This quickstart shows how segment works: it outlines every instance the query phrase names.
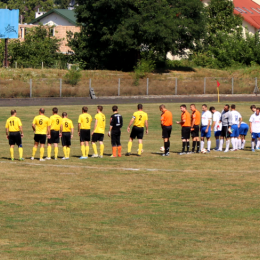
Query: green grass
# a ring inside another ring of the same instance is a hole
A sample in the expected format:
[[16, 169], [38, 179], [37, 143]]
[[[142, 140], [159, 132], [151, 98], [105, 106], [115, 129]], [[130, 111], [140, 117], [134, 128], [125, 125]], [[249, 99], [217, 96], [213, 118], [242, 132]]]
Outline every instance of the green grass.
[[[134, 156], [113, 159], [108, 157], [111, 153], [110, 138], [105, 137], [105, 155], [103, 159], [89, 159], [83, 162], [77, 158], [81, 155], [78, 137], [73, 138], [70, 161], [54, 160], [43, 162], [29, 160], [33, 144], [33, 135], [31, 124], [34, 116], [38, 114], [38, 107], [22, 107], [16, 108], [24, 126], [25, 136], [23, 141], [26, 160], [22, 162], [9, 160], [9, 147], [4, 135], [2, 134], [0, 154], [0, 188], [1, 192], [0, 203], [0, 241], [1, 259], [156, 259], [259, 259], [260, 252], [259, 243], [259, 222], [260, 218], [259, 201], [259, 154], [250, 152], [250, 134], [247, 138], [246, 150], [228, 154], [216, 153], [180, 156], [176, 153], [181, 150], [180, 129], [175, 123], [171, 140], [171, 156], [166, 158], [160, 157], [159, 149], [162, 145], [160, 125], [160, 113], [157, 104], [147, 104], [144, 108], [149, 117], [149, 134], [144, 137], [144, 152], [141, 158]], [[120, 112], [124, 117], [124, 126], [122, 132], [123, 153], [126, 151], [129, 134], [125, 131], [132, 114], [136, 109], [136, 105], [119, 105]], [[81, 106], [59, 107], [60, 112], [66, 111], [76, 127]], [[243, 121], [247, 122], [251, 113], [248, 103], [240, 103], [236, 106], [243, 117]], [[179, 104], [167, 104], [167, 108], [173, 112], [174, 122], [180, 119]], [[9, 117], [10, 108], [2, 108], [0, 119], [3, 129], [5, 120]], [[112, 106], [104, 106], [104, 112], [107, 117], [107, 129]], [[224, 104], [210, 103], [220, 111]], [[94, 117], [96, 106], [89, 106], [89, 111]], [[52, 107], [46, 107], [46, 115], [50, 116]], [[136, 139], [133, 148], [134, 154], [138, 147]], [[64, 156], [60, 147], [59, 156]], [[16, 147], [15, 155], [18, 159], [18, 152]], [[40, 156], [38, 148], [36, 157]]]

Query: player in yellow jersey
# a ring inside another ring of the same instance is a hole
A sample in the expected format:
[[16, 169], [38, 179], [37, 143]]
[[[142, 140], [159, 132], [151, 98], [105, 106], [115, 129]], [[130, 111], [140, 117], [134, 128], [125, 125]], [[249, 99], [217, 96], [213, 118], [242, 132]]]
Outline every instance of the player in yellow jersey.
[[58, 144], [59, 144], [62, 131], [62, 119], [58, 114], [58, 108], [54, 107], [52, 110], [53, 114], [50, 118], [49, 120], [48, 127], [48, 150], [46, 160], [50, 160], [51, 158], [51, 151], [52, 149], [51, 145], [54, 144], [54, 159], [57, 160], [58, 156]]
[[131, 152], [133, 139], [137, 138], [139, 142], [138, 156], [141, 156], [143, 146], [143, 142], [142, 142], [144, 131], [144, 127], [146, 127], [146, 134], [148, 134], [148, 117], [147, 113], [143, 112], [143, 105], [139, 103], [137, 107], [138, 111], [134, 113], [132, 118], [127, 129], [128, 133], [130, 132], [130, 128], [133, 123], [133, 127], [131, 132], [130, 137], [128, 144], [128, 151], [126, 154], [126, 156], [130, 156]]
[[19, 160], [22, 161], [24, 160], [23, 156], [22, 139], [21, 139], [23, 136], [23, 132], [21, 120], [17, 117], [16, 116], [16, 110], [11, 110], [11, 117], [10, 117], [7, 119], [5, 127], [6, 131], [6, 136], [8, 140], [9, 138], [10, 152], [11, 159], [13, 162], [14, 158], [14, 147], [16, 143], [19, 149]]
[[[104, 142], [103, 144], [105, 130], [106, 120], [105, 115], [101, 112], [103, 111], [103, 107], [101, 106], [97, 106], [97, 113], [95, 116], [95, 125], [92, 134], [92, 145], [94, 152], [95, 153], [91, 156], [94, 158], [98, 158], [96, 157], [103, 158], [104, 148]], [[96, 143], [98, 140], [100, 144], [100, 156], [98, 156], [97, 148]]]
[[89, 154], [89, 150], [90, 134], [91, 125], [92, 119], [91, 115], [86, 112], [88, 112], [88, 108], [85, 106], [83, 107], [82, 108], [82, 113], [79, 117], [78, 122], [78, 134], [80, 138], [80, 142], [82, 154], [83, 155], [79, 158], [82, 159], [87, 159]]
[[68, 113], [64, 112], [62, 114], [62, 122], [63, 126], [62, 131], [62, 143], [64, 155], [65, 156], [61, 159], [65, 160], [69, 159], [70, 154], [71, 138], [73, 138], [74, 128], [73, 123], [69, 118], [68, 120], [67, 114]]
[[45, 111], [45, 109], [44, 108], [40, 108], [39, 113], [39, 115], [35, 117], [32, 124], [32, 128], [35, 134], [34, 137], [34, 141], [35, 141], [32, 154], [31, 160], [34, 160], [35, 155], [39, 144], [40, 142], [40, 161], [46, 161], [43, 159], [44, 153], [44, 148], [46, 140], [47, 131], [49, 120], [49, 118], [44, 115]]

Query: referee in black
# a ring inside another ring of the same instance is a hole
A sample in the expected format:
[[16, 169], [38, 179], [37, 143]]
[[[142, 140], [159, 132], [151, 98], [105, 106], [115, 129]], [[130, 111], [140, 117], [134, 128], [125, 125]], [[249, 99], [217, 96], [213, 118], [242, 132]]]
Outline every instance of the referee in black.
[[118, 150], [118, 157], [119, 157], [123, 156], [121, 154], [122, 149], [120, 140], [121, 134], [121, 129], [123, 125], [123, 117], [118, 112], [118, 106], [113, 106], [112, 108], [113, 114], [110, 119], [110, 127], [108, 135], [110, 137], [111, 135], [112, 152], [114, 153], [110, 156], [113, 158], [117, 157], [117, 148]]

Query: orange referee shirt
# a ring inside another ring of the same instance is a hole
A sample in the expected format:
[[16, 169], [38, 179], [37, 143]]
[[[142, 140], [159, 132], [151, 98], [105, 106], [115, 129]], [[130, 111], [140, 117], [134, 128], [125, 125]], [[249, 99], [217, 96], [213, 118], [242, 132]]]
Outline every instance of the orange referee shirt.
[[169, 110], [165, 109], [162, 113], [161, 118], [161, 122], [162, 126], [172, 126], [172, 114]]
[[190, 115], [188, 111], [186, 111], [182, 113], [181, 117], [181, 121], [186, 121], [180, 125], [183, 127], [191, 127], [191, 119]]
[[199, 111], [198, 110], [194, 110], [196, 111], [193, 111], [191, 118], [191, 123], [194, 118], [195, 120], [194, 125], [200, 125], [201, 117], [201, 115]]

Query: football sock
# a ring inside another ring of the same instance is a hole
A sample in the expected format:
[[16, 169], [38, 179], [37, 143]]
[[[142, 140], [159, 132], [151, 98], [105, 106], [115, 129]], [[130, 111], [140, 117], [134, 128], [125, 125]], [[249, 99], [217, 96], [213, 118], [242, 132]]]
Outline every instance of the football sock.
[[245, 147], [246, 140], [243, 140], [241, 145], [241, 149], [244, 149]]
[[216, 139], [216, 149], [219, 149], [219, 145], [220, 141], [219, 139]]
[[44, 153], [44, 148], [42, 146], [40, 149], [40, 159], [43, 159]]
[[117, 155], [117, 147], [112, 147], [112, 153], [115, 158]]
[[196, 151], [195, 150], [196, 145], [197, 141], [193, 141], [192, 148], [192, 152]]
[[230, 141], [231, 140], [226, 140], [226, 151], [229, 151]]
[[50, 159], [51, 155], [52, 147], [50, 146], [48, 146], [47, 151], [47, 157], [49, 157]]
[[169, 142], [164, 142], [165, 154], [169, 152]]
[[67, 158], [71, 157], [70, 156], [70, 147], [67, 147]]
[[118, 156], [121, 157], [122, 155], [121, 154], [122, 150], [122, 146], [118, 146]]
[[189, 141], [186, 142], [187, 148], [187, 152], [189, 152], [190, 145]]
[[237, 151], [238, 147], [238, 138], [235, 138], [235, 148]]
[[67, 155], [67, 147], [65, 146], [63, 148], [64, 156], [66, 159]]
[[21, 147], [20, 146], [18, 150], [19, 152], [19, 158], [23, 158], [23, 148]]
[[258, 140], [256, 148], [259, 148], [260, 144], [260, 141]]
[[197, 142], [197, 152], [199, 152], [200, 148], [200, 142], [199, 141], [195, 141]]
[[38, 148], [34, 147], [33, 146], [32, 157], [36, 157], [35, 156], [37, 149]]
[[186, 151], [185, 150], [185, 148], [186, 142], [182, 142], [182, 152]]
[[100, 156], [103, 156], [104, 150], [104, 144], [101, 144], [100, 147]]
[[219, 147], [219, 151], [220, 149], [222, 152], [224, 141], [224, 139], [220, 139]]
[[235, 139], [233, 138], [231, 138], [231, 141], [233, 149], [235, 150]]
[[10, 148], [10, 156], [12, 160], [14, 157], [14, 148]]
[[240, 139], [238, 139], [238, 149], [241, 149], [242, 147], [242, 140]]
[[128, 153], [131, 153], [132, 146], [132, 142], [128, 142]]
[[85, 156], [88, 157], [89, 153], [89, 146], [86, 146], [85, 149]]
[[[92, 145], [95, 156], [96, 155], [98, 154], [97, 149], [96, 143], [93, 143]], [[85, 152], [85, 149], [84, 150]]]
[[170, 140], [168, 140], [168, 146], [170, 150]]
[[58, 147], [56, 147], [54, 148], [55, 158], [59, 157], [58, 156]]
[[207, 141], [207, 150], [210, 151], [211, 147], [211, 141], [209, 141], [211, 140]]
[[254, 149], [255, 143], [255, 141], [252, 141], [251, 144], [252, 149]]
[[143, 147], [143, 144], [139, 144], [138, 155], [141, 155]]
[[204, 141], [201, 141], [201, 150], [200, 148], [201, 152], [203, 148], [204, 150]]
[[81, 146], [82, 157], [86, 157], [86, 152], [85, 154], [86, 150], [84, 145]]

